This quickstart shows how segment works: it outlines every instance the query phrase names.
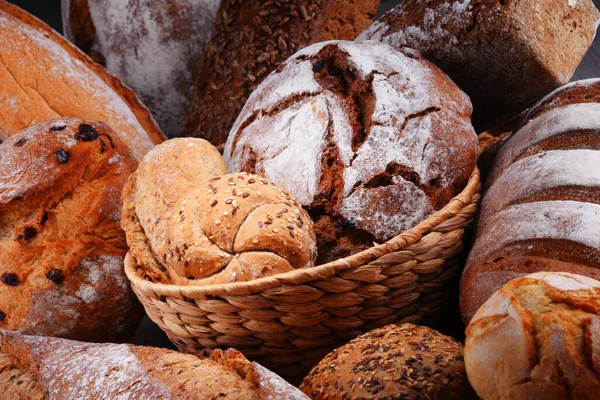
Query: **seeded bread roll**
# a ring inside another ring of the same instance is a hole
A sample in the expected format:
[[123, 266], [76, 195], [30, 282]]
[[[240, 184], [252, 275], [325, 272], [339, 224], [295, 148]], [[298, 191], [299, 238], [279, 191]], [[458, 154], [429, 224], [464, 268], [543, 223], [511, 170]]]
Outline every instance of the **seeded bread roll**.
[[184, 119], [193, 93], [194, 71], [199, 67], [202, 54], [210, 38], [212, 25], [220, 0], [62, 0], [63, 23], [65, 36], [95, 60], [122, 79], [124, 83], [133, 88], [150, 110], [164, 132], [170, 137], [180, 136]]
[[509, 0], [501, 1], [479, 0], [405, 0], [383, 16], [359, 36], [358, 40], [379, 40], [398, 48], [406, 46], [416, 49], [450, 76], [471, 98], [474, 108], [473, 122], [478, 131], [484, 130], [532, 105], [536, 100], [569, 81], [592, 43], [600, 18], [600, 14], [591, 0]]
[[360, 399], [371, 400], [388, 398], [397, 399], [475, 399], [474, 394], [466, 378], [462, 345], [453, 339], [429, 328], [408, 323], [400, 325], [391, 325], [370, 331], [328, 354], [305, 378], [299, 388], [314, 400], [327, 399]]
[[127, 248], [124, 234], [119, 226], [121, 210], [120, 192], [128, 176], [135, 168], [136, 163], [125, 146], [108, 126], [102, 123], [69, 118], [46, 121], [12, 136], [0, 145], [0, 261], [0, 329], [18, 330], [26, 334], [49, 335], [88, 341], [126, 340], [141, 318], [141, 308], [130, 288], [123, 270], [123, 259]]
[[597, 399], [600, 388], [600, 282], [583, 276], [567, 273], [536, 273], [509, 281], [503, 288], [492, 295], [476, 313], [466, 331], [465, 362], [470, 382], [482, 400], [505, 399], [523, 400], [530, 399], [570, 399], [587, 400]]
[[186, 134], [204, 138], [217, 146], [223, 145], [236, 118], [250, 94], [270, 72], [276, 69], [280, 63], [305, 46], [326, 40], [339, 39], [352, 40], [373, 21], [380, 0], [303, 0], [281, 1], [237, 0], [223, 0], [212, 28], [212, 36], [196, 77], [194, 98], [186, 119]]
[[372, 41], [355, 42], [333, 41], [313, 45], [302, 50], [286, 61], [253, 92], [232, 129], [223, 155], [230, 171], [242, 171], [263, 175], [286, 188], [313, 217], [318, 241], [320, 262], [328, 262], [371, 247], [374, 241], [381, 243], [413, 227], [446, 204], [462, 191], [475, 167], [477, 138], [470, 123], [471, 106], [468, 97], [443, 73], [413, 50], [397, 51], [387, 45]]
[[15, 6], [0, 0], [0, 55], [2, 59], [0, 70], [1, 93], [0, 98], [0, 129], [12, 135], [28, 127], [46, 120], [63, 116], [75, 116], [86, 119], [103, 121], [113, 128], [117, 135], [127, 146], [138, 161], [150, 148], [164, 140], [164, 136], [153, 120], [149, 112], [139, 101], [133, 91], [124, 86], [118, 79], [96, 64], [61, 36], [37, 19]]
[[184, 400], [207, 399], [240, 399], [259, 400], [294, 399], [301, 400], [308, 399], [304, 394], [275, 374], [258, 364], [249, 362], [242, 354], [232, 349], [224, 351], [215, 350], [207, 359], [163, 349], [128, 345], [82, 343], [68, 340], [20, 335], [15, 333], [0, 333], [0, 389], [4, 400], [44, 400], [107, 399], [152, 400], [179, 399]]

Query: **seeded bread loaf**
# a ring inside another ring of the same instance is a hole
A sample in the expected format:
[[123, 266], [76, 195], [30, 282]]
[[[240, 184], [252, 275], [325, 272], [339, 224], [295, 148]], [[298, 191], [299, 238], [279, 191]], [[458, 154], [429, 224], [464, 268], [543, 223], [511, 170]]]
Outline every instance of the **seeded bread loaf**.
[[467, 380], [463, 356], [463, 347], [459, 342], [432, 329], [407, 323], [400, 325], [390, 325], [370, 331], [328, 354], [305, 378], [300, 389], [314, 400], [329, 399], [363, 399], [367, 400], [384, 399], [462, 399], [466, 400], [476, 398]]
[[55, 338], [26, 336], [14, 333], [0, 333], [0, 389], [4, 400], [62, 400], [85, 399], [110, 400], [114, 399], [147, 400], [179, 399], [184, 400], [207, 399], [262, 399], [267, 400], [290, 399], [308, 399], [304, 394], [275, 374], [258, 364], [249, 362], [242, 354], [232, 349], [224, 351], [215, 350], [207, 359], [163, 349], [128, 345], [84, 343]]
[[517, 114], [554, 89], [567, 83], [592, 43], [600, 18], [600, 14], [591, 0], [508, 0], [504, 1], [488, 0], [404, 0], [395, 8], [383, 16], [359, 36], [358, 40], [379, 40], [396, 47], [408, 46], [420, 50], [424, 56], [443, 70], [470, 96], [474, 106], [473, 122], [478, 131], [482, 131], [509, 117]]
[[224, 144], [230, 129], [249, 95], [269, 73], [277, 68], [279, 64], [300, 49], [310, 44], [333, 39], [352, 40], [373, 21], [380, 0], [296, 0], [288, 1], [222, 0], [213, 26], [211, 39], [196, 78], [195, 91], [190, 110], [186, 118], [186, 134], [204, 138], [217, 146]]
[[155, 0], [62, 0], [63, 23], [65, 36], [95, 60], [122, 79], [124, 83], [133, 88], [153, 114], [162, 130], [170, 137], [178, 136], [182, 133], [183, 123], [193, 92], [194, 72], [199, 66], [202, 55], [210, 38], [212, 25], [220, 0], [181, 0], [177, 1]]
[[[316, 247], [312, 223], [306, 213], [288, 194], [273, 183], [261, 177], [242, 173], [223, 175], [224, 164], [217, 150], [203, 139], [174, 139], [153, 149], [142, 161], [138, 170], [130, 179], [123, 193], [124, 209], [122, 225], [126, 232], [132, 255], [151, 280], [181, 285], [221, 283], [244, 281], [313, 265], [316, 257]], [[182, 163], [168, 165], [170, 159], [179, 159]]]
[[512, 280], [488, 299], [475, 315], [466, 330], [465, 363], [470, 382], [482, 400], [507, 399], [515, 400], [542, 399], [563, 399], [596, 400], [600, 391], [600, 282], [583, 276], [567, 273], [536, 273]]
[[123, 85], [118, 79], [96, 64], [62, 37], [40, 21], [15, 6], [0, 0], [0, 83], [0, 129], [12, 135], [27, 127], [46, 120], [63, 116], [75, 116], [86, 119], [103, 121], [113, 128], [118, 136], [128, 147], [136, 159], [140, 159], [153, 145], [162, 141], [164, 137], [147, 110], [139, 101], [134, 93]]
[[570, 84], [549, 95], [530, 110], [521, 126], [498, 152], [488, 177], [478, 223], [475, 243], [470, 253], [461, 284], [461, 308], [465, 322], [470, 319], [487, 298], [511, 279], [530, 273], [542, 271], [566, 271], [600, 279], [600, 237], [597, 232], [600, 221], [600, 116], [600, 80], [595, 79]]
[[313, 45], [302, 50], [285, 62], [253, 92], [231, 131], [224, 154], [230, 171], [243, 171], [263, 175], [286, 188], [308, 212], [315, 224], [320, 262], [327, 262], [371, 247], [374, 241], [381, 243], [415, 226], [462, 191], [475, 166], [477, 138], [470, 123], [471, 106], [468, 97], [443, 73], [413, 50], [397, 51], [387, 45], [376, 42], [331, 41]]
[[0, 145], [0, 261], [0, 329], [18, 330], [27, 334], [58, 336], [87, 341], [126, 340], [141, 318], [141, 308], [129, 286], [123, 270], [123, 261], [127, 248], [124, 235], [119, 226], [121, 209], [120, 192], [128, 176], [135, 168], [136, 163], [125, 146], [108, 126], [102, 123], [68, 118], [41, 123], [12, 136]]

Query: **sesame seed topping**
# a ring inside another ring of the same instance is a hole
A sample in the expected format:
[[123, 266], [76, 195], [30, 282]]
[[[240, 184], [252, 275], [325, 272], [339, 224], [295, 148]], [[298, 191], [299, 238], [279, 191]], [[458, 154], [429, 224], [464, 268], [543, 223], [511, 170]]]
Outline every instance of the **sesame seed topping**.
[[213, 200], [210, 204], [211, 208], [212, 207], [216, 206], [218, 202], [217, 200]]
[[250, 193], [248, 192], [246, 192], [241, 195], [243, 196], [241, 197], [246, 198], [250, 196]]

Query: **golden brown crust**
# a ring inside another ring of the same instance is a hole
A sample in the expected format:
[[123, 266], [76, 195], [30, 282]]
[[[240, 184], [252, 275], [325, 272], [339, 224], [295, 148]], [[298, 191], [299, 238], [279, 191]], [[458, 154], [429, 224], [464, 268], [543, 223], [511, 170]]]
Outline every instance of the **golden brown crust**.
[[83, 340], [125, 340], [139, 321], [141, 308], [129, 286], [123, 270], [123, 259], [126, 252], [125, 236], [119, 227], [121, 208], [120, 191], [129, 174], [135, 169], [136, 163], [125, 146], [108, 126], [103, 123], [70, 118], [47, 121], [25, 130], [11, 137], [0, 146], [0, 257], [0, 310], [3, 316], [0, 329], [19, 329], [22, 333], [58, 336]]
[[465, 362], [470, 381], [480, 397], [485, 400], [502, 399], [596, 399], [600, 389], [600, 370], [597, 363], [599, 348], [598, 338], [600, 334], [600, 282], [578, 275], [567, 273], [544, 273], [530, 275], [510, 281], [484, 304], [474, 316], [466, 331]]
[[254, 0], [223, 0], [213, 26], [212, 37], [197, 74], [194, 97], [186, 121], [188, 135], [205, 138], [217, 146], [225, 142], [230, 129], [249, 95], [271, 71], [295, 52], [310, 44], [332, 39], [352, 40], [373, 20], [380, 0], [347, 1], [343, 0], [304, 0], [280, 2], [269, 2]]
[[153, 145], [164, 141], [164, 136], [153, 120], [149, 112], [139, 101], [134, 92], [122, 84], [120, 80], [92, 61], [79, 50], [35, 17], [4, 1], [0, 1], [0, 53], [1, 57], [0, 78], [3, 83], [3, 96], [0, 102], [0, 128], [11, 135], [33, 124], [52, 118], [73, 115], [94, 120], [101, 120], [109, 124], [130, 149], [134, 156], [139, 160]]
[[466, 377], [462, 345], [453, 339], [429, 328], [406, 323], [401, 325], [391, 325], [370, 331], [328, 354], [305, 378], [299, 389], [316, 400], [323, 399], [379, 399], [383, 398], [402, 399], [466, 399], [475, 398]]

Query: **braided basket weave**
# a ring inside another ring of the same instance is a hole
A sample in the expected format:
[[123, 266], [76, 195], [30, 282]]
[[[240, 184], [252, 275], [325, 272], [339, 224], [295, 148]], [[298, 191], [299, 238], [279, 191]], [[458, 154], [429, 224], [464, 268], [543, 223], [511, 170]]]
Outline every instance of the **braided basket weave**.
[[297, 270], [247, 282], [200, 286], [179, 286], [154, 283], [146, 279], [143, 269], [137, 267], [133, 258], [128, 254], [125, 260], [125, 269], [134, 291], [144, 306], [150, 318], [164, 330], [172, 341], [181, 351], [195, 353], [218, 347], [234, 347], [249, 357], [288, 377], [304, 374], [332, 349], [354, 337], [374, 328], [397, 322], [431, 323], [442, 317], [451, 296], [456, 293], [457, 279], [461, 271], [459, 259], [464, 231], [472, 225], [480, 195], [480, 173], [476, 168], [464, 190], [443, 208], [412, 229], [387, 242], [346, 258], [313, 268]]

